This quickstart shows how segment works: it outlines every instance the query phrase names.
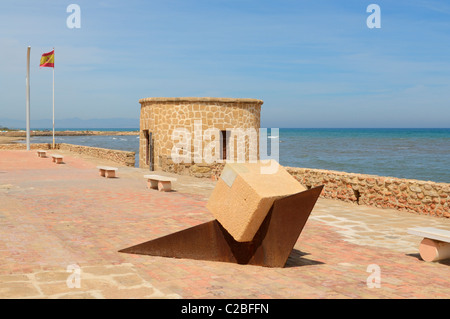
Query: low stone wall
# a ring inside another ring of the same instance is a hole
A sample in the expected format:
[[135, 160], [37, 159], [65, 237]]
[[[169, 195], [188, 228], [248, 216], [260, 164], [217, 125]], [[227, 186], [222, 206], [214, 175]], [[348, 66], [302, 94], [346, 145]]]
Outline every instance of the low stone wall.
[[192, 176], [200, 178], [211, 178], [215, 180], [219, 177], [225, 164], [223, 163], [204, 164], [200, 163], [174, 163], [169, 156], [158, 156], [158, 167], [160, 167], [162, 171], [178, 174]]
[[[324, 189], [321, 195], [322, 198], [334, 199], [357, 204], [383, 208], [387, 208], [434, 216], [450, 218], [450, 184], [379, 176], [314, 169], [287, 167], [285, 169], [302, 184], [308, 188], [324, 185]], [[225, 164], [214, 164], [174, 163], [168, 157], [160, 156], [158, 160], [162, 171], [191, 176], [218, 179]]]
[[[12, 143], [10, 144], [0, 144], [0, 150], [26, 150], [26, 143]], [[30, 149], [35, 150], [41, 149], [43, 150], [47, 150], [51, 148], [51, 143], [30, 143]]]
[[384, 177], [372, 175], [357, 174], [325, 170], [287, 167], [288, 172], [296, 178], [301, 183], [309, 188], [321, 185], [325, 186], [323, 191], [321, 197], [325, 198], [342, 200], [342, 201], [383, 208], [388, 208], [417, 213], [450, 218], [450, 184], [388, 177]]
[[63, 143], [59, 143], [56, 148], [61, 150], [65, 150], [76, 153], [83, 154], [103, 159], [107, 159], [126, 166], [135, 167], [135, 152], [107, 149], [94, 147], [84, 146]]
[[[98, 158], [110, 160], [122, 165], [133, 167], [135, 166], [135, 152], [108, 149], [93, 147], [77, 145], [62, 143], [55, 144], [55, 149], [64, 150], [80, 154], [83, 154]], [[0, 144], [0, 150], [26, 150], [26, 143], [14, 143], [12, 144]], [[47, 150], [51, 150], [51, 143], [30, 143], [30, 149], [35, 150], [40, 149]]]

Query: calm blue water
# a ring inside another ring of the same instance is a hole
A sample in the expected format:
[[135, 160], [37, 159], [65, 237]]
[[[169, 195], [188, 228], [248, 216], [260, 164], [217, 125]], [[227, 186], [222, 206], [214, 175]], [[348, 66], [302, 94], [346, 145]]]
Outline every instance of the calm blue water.
[[412, 179], [427, 180], [450, 183], [450, 129], [280, 129], [280, 163], [286, 166], [315, 168], [342, 171], [354, 173], [361, 173]]
[[[139, 128], [87, 128], [55, 128], [55, 131], [103, 131], [110, 132], [117, 131], [122, 132], [139, 131]], [[44, 128], [33, 128], [33, 130], [41, 130], [52, 131], [52, 129]], [[22, 128], [23, 131], [26, 128]]]
[[[280, 129], [279, 143], [280, 163], [285, 166], [313, 168], [396, 177], [450, 183], [450, 129]], [[136, 152], [136, 166], [138, 166], [139, 137], [135, 136], [100, 136], [62, 137], [56, 136], [56, 143], [66, 143], [123, 150]], [[47, 142], [51, 143], [53, 137], [32, 137], [31, 143]], [[117, 129], [109, 129], [113, 131]]]

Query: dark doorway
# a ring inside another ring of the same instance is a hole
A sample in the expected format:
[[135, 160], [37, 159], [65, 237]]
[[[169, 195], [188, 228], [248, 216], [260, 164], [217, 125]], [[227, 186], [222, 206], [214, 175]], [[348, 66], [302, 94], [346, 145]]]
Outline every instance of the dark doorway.
[[221, 135], [220, 148], [221, 152], [220, 157], [221, 160], [226, 160], [228, 143], [228, 135], [227, 137], [228, 132], [226, 131], [221, 131]]
[[145, 140], [145, 164], [149, 166], [149, 170], [152, 171], [154, 170], [153, 148], [153, 143], [152, 132], [147, 131], [149, 130], [144, 130], [143, 132]]

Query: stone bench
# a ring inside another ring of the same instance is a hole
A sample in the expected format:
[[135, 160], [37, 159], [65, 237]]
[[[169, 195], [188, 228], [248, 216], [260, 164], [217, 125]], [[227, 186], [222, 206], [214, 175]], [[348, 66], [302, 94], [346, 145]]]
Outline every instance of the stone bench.
[[147, 179], [147, 186], [148, 188], [157, 189], [160, 191], [164, 191], [166, 192], [171, 191], [171, 182], [178, 180], [175, 178], [165, 176], [155, 175], [143, 175], [145, 176], [143, 177]]
[[44, 150], [38, 150], [37, 152], [37, 156], [43, 158], [47, 157], [46, 155], [46, 151]]
[[63, 163], [63, 156], [61, 155], [56, 154], [52, 154], [51, 156], [52, 158], [52, 162], [56, 162], [54, 163], [59, 164]]
[[110, 178], [115, 178], [116, 176], [116, 172], [118, 169], [119, 168], [104, 166], [97, 166], [97, 167], [99, 170], [99, 175], [103, 177]]
[[416, 236], [424, 237], [419, 247], [420, 256], [424, 261], [431, 262], [444, 260], [450, 258], [450, 231], [428, 227], [424, 227], [420, 228], [414, 228], [408, 229], [408, 233]]

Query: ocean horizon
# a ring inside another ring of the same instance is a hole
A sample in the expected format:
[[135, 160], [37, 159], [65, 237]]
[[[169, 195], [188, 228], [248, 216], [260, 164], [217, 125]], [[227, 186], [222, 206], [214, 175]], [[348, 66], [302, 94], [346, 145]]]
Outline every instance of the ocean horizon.
[[[322, 128], [318, 127], [305, 128], [287, 127], [280, 127], [279, 130], [389, 130], [450, 130], [450, 128], [443, 127], [431, 128], [423, 127], [425, 128], [408, 127], [400, 128], [391, 128], [375, 127], [371, 128], [363, 127], [346, 127], [342, 128], [338, 127], [326, 127]], [[55, 131], [139, 131], [140, 129], [139, 127], [119, 128], [110, 127], [106, 128], [88, 128], [84, 127], [72, 128], [66, 128], [55, 128]], [[34, 127], [30, 130], [44, 131], [52, 131], [52, 128], [44, 127]], [[15, 128], [15, 129], [24, 131], [27, 129], [22, 127], [20, 128]], [[270, 127], [267, 128], [270, 130]]]
[[[55, 128], [55, 132], [58, 131], [58, 132], [65, 131], [100, 131], [105, 132], [112, 131], [110, 132], [118, 131], [122, 132], [135, 131], [139, 132], [140, 128]], [[53, 131], [53, 129], [51, 128], [33, 128], [32, 131]], [[27, 130], [22, 128], [21, 128], [20, 130]]]
[[[449, 183], [450, 177], [450, 128], [279, 128], [279, 163], [284, 166], [321, 169], [373, 175]], [[66, 143], [136, 152], [136, 167], [138, 167], [139, 149], [139, 136], [123, 136], [103, 135], [101, 136], [55, 136], [56, 143]], [[59, 128], [54, 131], [138, 131], [138, 128]], [[52, 136], [38, 136], [30, 138], [32, 143], [51, 143]], [[268, 145], [275, 139], [271, 138]]]

